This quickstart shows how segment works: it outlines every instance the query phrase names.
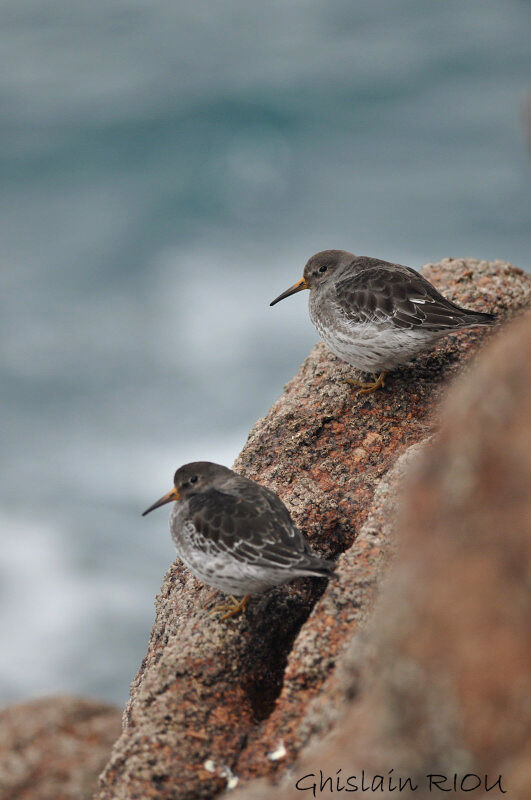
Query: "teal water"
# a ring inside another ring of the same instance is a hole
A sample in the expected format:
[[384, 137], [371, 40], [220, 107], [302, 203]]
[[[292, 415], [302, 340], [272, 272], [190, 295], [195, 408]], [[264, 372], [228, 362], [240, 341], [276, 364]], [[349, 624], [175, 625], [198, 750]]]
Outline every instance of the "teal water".
[[189, 459], [204, 458], [231, 464], [254, 420], [265, 412], [316, 340], [302, 295], [272, 310], [267, 302], [300, 277], [305, 260], [318, 249], [338, 247], [414, 265], [450, 255], [506, 259], [527, 268], [529, 251], [529, 162], [521, 111], [530, 88], [529, 3], [522, 0], [429, 3], [419, 0], [277, 0], [263, 5], [235, 0], [186, 4], [160, 0], [94, 0], [89, 4], [5, 0], [0, 9], [0, 293], [2, 441], [0, 588], [0, 702], [61, 689], [122, 701], [144, 651], [153, 615], [153, 599], [172, 554], [165, 509], [142, 521], [139, 512], [169, 488], [173, 469]]

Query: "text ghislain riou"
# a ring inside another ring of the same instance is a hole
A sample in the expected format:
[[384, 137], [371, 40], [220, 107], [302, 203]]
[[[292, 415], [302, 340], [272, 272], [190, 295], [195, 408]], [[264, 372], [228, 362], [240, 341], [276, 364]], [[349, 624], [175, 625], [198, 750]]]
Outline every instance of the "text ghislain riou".
[[429, 773], [421, 778], [417, 777], [413, 778], [397, 774], [391, 768], [386, 775], [368, 775], [363, 769], [359, 775], [346, 775], [341, 768], [334, 776], [324, 775], [322, 769], [317, 773], [310, 773], [298, 778], [294, 787], [301, 792], [309, 792], [313, 798], [343, 792], [371, 792], [375, 793], [426, 790], [434, 794], [441, 793], [473, 792], [477, 790], [484, 792], [496, 791], [506, 794], [507, 790], [503, 784], [503, 775], [498, 775], [495, 779], [485, 774], [465, 773], [461, 774], [455, 773], [448, 775]]

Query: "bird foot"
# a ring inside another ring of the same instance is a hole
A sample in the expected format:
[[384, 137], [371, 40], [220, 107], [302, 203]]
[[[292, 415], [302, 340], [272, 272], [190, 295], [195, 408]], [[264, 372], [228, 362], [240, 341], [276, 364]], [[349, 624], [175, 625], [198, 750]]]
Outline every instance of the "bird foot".
[[385, 386], [385, 381], [386, 373], [382, 372], [373, 382], [365, 382], [354, 379], [347, 378], [343, 379], [345, 383], [357, 387], [359, 394], [368, 394], [372, 393], [378, 389]]
[[235, 616], [244, 611], [250, 598], [250, 595], [246, 595], [241, 600], [237, 600], [234, 596], [230, 596], [230, 602], [220, 604], [214, 607], [209, 614], [220, 613], [224, 614], [220, 617], [220, 622]]

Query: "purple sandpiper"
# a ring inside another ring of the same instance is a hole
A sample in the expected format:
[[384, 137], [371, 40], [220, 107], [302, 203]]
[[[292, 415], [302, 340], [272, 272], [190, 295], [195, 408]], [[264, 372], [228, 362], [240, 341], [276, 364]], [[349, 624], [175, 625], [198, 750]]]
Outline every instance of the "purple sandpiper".
[[327, 347], [337, 356], [361, 371], [374, 374], [374, 381], [365, 383], [351, 378], [345, 381], [359, 388], [360, 393], [370, 393], [383, 386], [386, 373], [429, 347], [445, 334], [468, 327], [491, 324], [495, 319], [493, 315], [462, 308], [445, 298], [421, 275], [412, 268], [340, 250], [324, 250], [311, 257], [304, 268], [303, 278], [272, 301], [271, 305], [303, 289], [310, 289], [309, 308], [310, 317]]
[[[171, 501], [176, 501], [170, 514], [170, 529], [173, 542], [180, 558], [188, 569], [201, 581], [230, 595], [231, 602], [213, 610], [226, 612], [221, 619], [226, 619], [244, 610], [251, 594], [264, 592], [273, 587], [301, 576], [332, 577], [335, 565], [315, 554], [292, 520], [286, 507], [274, 492], [246, 478], [223, 466], [208, 462], [195, 462], [184, 465], [175, 472], [173, 488], [145, 511], [143, 515]], [[235, 596], [244, 596], [239, 602]]]

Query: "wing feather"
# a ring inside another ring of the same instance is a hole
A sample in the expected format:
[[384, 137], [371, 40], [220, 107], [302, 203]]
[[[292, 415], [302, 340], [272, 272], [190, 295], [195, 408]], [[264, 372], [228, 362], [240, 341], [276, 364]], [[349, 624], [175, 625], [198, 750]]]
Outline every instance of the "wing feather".
[[353, 262], [352, 267], [358, 266], [357, 270], [335, 284], [335, 301], [342, 311], [353, 324], [362, 324], [366, 323], [392, 325], [398, 328], [413, 330], [421, 328], [427, 331], [440, 331], [456, 329], [475, 324], [485, 324], [493, 320], [490, 315], [463, 309], [445, 298], [422, 275], [410, 268], [373, 259], [360, 257]]
[[293, 522], [286, 507], [274, 493], [261, 487], [259, 492], [252, 491], [252, 499], [244, 496], [246, 492], [232, 493], [211, 489], [189, 498], [189, 520], [208, 542], [211, 550], [229, 554], [237, 560], [264, 567], [293, 569], [298, 568], [312, 570], [325, 574], [332, 570], [330, 565], [315, 554]]

